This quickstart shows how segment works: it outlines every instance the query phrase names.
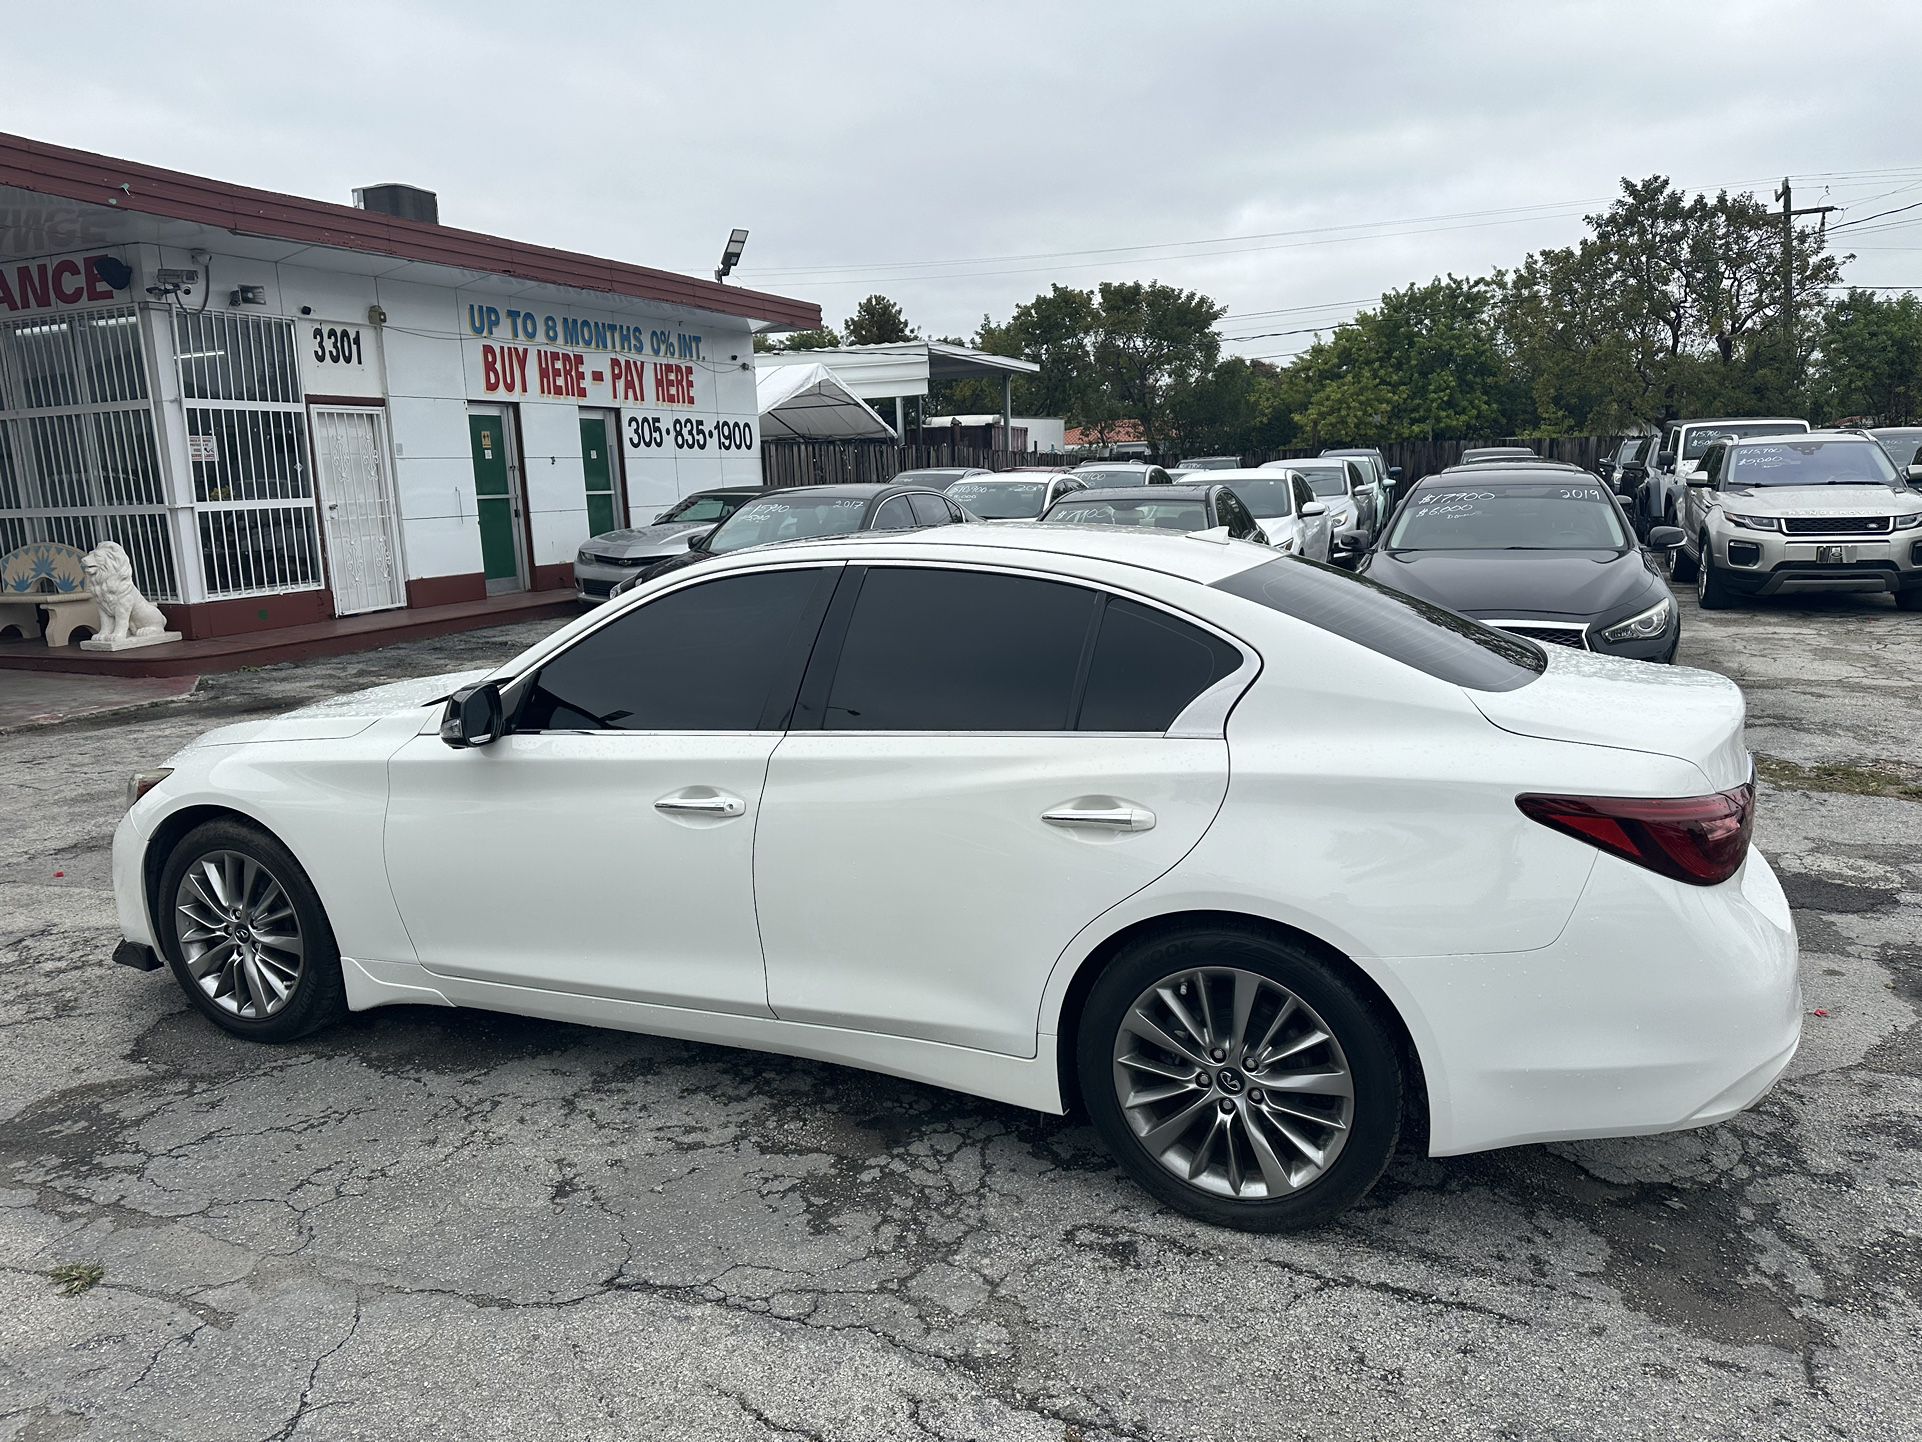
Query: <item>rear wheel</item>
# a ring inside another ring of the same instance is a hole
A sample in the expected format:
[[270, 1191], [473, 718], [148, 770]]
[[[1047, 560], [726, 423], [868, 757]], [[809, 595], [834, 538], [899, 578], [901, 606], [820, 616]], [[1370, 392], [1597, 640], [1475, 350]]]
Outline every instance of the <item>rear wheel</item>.
[[1725, 609], [1734, 605], [1736, 598], [1721, 569], [1714, 564], [1708, 536], [1704, 534], [1698, 542], [1701, 559], [1695, 579], [1698, 603], [1704, 609]]
[[194, 1006], [229, 1033], [252, 1040], [274, 1042], [295, 1039], [343, 1015], [347, 1009], [338, 951], [320, 900], [302, 868], [276, 838], [245, 822], [224, 819], [204, 823], [184, 837], [167, 860], [156, 899], [161, 945], [180, 986]]
[[1090, 994], [1077, 1035], [1076, 1068], [1091, 1120], [1122, 1167], [1150, 1193], [1182, 1212], [1215, 1224], [1255, 1231], [1287, 1231], [1326, 1222], [1366, 1193], [1387, 1165], [1399, 1132], [1404, 1077], [1390, 1025], [1351, 984], [1310, 950], [1249, 929], [1222, 926], [1144, 942], [1114, 957]]

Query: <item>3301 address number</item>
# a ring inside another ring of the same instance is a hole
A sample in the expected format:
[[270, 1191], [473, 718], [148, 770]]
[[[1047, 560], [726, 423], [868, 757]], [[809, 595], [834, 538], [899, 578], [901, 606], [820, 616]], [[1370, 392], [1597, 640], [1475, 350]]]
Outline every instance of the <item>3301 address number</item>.
[[347, 328], [314, 326], [310, 334], [314, 345], [313, 360], [318, 363], [360, 366], [364, 364], [361, 332]]

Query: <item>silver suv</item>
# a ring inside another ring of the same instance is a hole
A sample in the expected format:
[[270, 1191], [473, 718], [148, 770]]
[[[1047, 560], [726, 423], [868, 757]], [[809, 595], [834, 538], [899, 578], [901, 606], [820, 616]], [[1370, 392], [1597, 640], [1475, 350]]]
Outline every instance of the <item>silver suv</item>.
[[1709, 446], [1698, 471], [1689, 477], [1683, 511], [1684, 545], [1670, 555], [1676, 580], [1695, 580], [1701, 605], [1710, 609], [1729, 606], [1741, 597], [1814, 590], [1892, 592], [1902, 610], [1922, 610], [1922, 493], [1910, 488], [1880, 444], [1859, 432], [1817, 431], [1801, 434], [1719, 439]]

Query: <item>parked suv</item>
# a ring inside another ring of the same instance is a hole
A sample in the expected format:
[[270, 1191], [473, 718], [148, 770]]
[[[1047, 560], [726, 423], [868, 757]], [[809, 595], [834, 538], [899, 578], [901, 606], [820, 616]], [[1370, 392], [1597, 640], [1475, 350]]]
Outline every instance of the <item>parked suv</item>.
[[1893, 592], [1902, 610], [1922, 610], [1922, 495], [1908, 486], [1881, 445], [1861, 432], [1823, 431], [1800, 434], [1720, 439], [1710, 445], [1686, 492], [1684, 546], [1671, 554], [1676, 579], [1696, 581], [1698, 598], [1706, 609], [1726, 607], [1741, 597], [1813, 590]]
[[1711, 444], [1718, 439], [1808, 433], [1811, 428], [1806, 420], [1782, 418], [1740, 418], [1678, 421], [1667, 425], [1659, 450], [1643, 484], [1638, 502], [1631, 509], [1638, 531], [1645, 536], [1650, 525], [1683, 525], [1684, 496], [1690, 476], [1697, 474]]
[[1625, 438], [1612, 455], [1604, 457], [1597, 465], [1597, 472], [1628, 508], [1633, 506], [1648, 475], [1651, 462], [1656, 452], [1656, 438], [1652, 435], [1638, 435]]

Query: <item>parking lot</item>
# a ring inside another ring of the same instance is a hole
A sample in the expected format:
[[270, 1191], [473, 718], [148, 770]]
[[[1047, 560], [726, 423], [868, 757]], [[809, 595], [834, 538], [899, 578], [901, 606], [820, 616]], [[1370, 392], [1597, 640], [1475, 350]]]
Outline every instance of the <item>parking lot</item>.
[[1119, 1174], [1083, 1125], [830, 1066], [497, 1015], [402, 1008], [373, 1012], [284, 1049], [233, 1041], [190, 1012], [168, 976], [116, 968], [108, 860], [127, 776], [210, 726], [382, 681], [505, 658], [552, 622], [415, 643], [365, 655], [207, 678], [190, 700], [0, 736], [0, 1432], [0, 1439], [432, 1437], [727, 1438], [1884, 1437], [1915, 1434], [1922, 1384], [1898, 1359], [1922, 1350], [1922, 764], [1922, 627], [1882, 597], [1823, 596], [1705, 615], [1682, 593], [1682, 662], [1723, 671], [1744, 686], [1765, 789], [1757, 834], [1797, 908], [1807, 1009], [1803, 1048], [1784, 1083], [1756, 1110], [1708, 1131], [1432, 1160], [1410, 1154], [1338, 1225], [1301, 1237], [1215, 1231], [1156, 1207]]

